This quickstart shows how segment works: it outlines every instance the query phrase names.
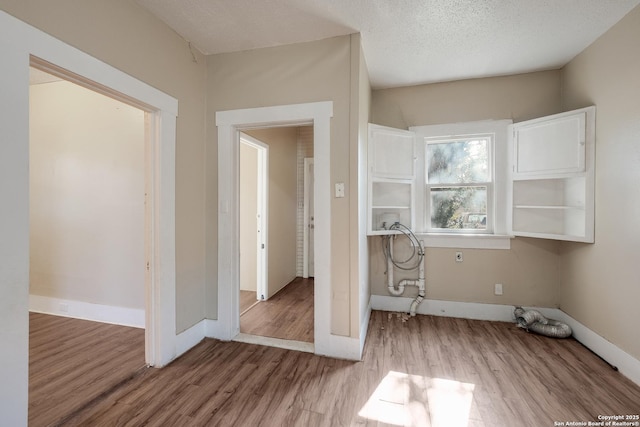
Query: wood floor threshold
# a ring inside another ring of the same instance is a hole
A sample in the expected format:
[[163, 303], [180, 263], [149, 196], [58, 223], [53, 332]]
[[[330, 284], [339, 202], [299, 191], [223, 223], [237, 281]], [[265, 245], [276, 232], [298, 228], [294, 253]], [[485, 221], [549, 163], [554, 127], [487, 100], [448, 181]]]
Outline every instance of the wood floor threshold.
[[239, 314], [242, 316], [260, 303], [260, 301], [256, 300], [255, 302]]
[[299, 351], [309, 353], [315, 353], [315, 347], [313, 343], [306, 342], [302, 341], [290, 340], [254, 335], [243, 333], [239, 333], [233, 340], [233, 341], [251, 344], [261, 345], [279, 348], [289, 350]]

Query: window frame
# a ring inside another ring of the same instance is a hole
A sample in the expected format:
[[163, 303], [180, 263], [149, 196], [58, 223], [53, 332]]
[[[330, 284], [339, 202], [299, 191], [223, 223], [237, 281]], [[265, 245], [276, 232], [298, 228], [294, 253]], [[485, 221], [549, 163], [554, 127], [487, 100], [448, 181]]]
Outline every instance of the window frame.
[[[494, 148], [495, 134], [491, 133], [456, 135], [452, 137], [424, 137], [421, 142], [424, 144], [424, 173], [416, 178], [424, 180], [423, 209], [424, 214], [420, 218], [423, 222], [423, 228], [427, 233], [464, 234], [492, 234], [495, 227], [494, 190], [495, 173], [494, 168]], [[487, 158], [488, 180], [481, 182], [469, 182], [450, 184], [430, 184], [428, 178], [428, 166], [427, 152], [426, 148], [431, 144], [448, 143], [476, 140], [482, 139], [487, 140]], [[472, 188], [470, 187], [486, 188], [486, 214], [487, 220], [485, 229], [453, 229], [432, 227], [431, 222], [431, 188], [456, 188], [458, 187]]]
[[[425, 246], [432, 247], [493, 249], [509, 249], [511, 236], [508, 232], [508, 212], [511, 206], [509, 172], [509, 133], [512, 120], [506, 119], [419, 126], [413, 126], [408, 129], [416, 134], [416, 156], [417, 160], [415, 180], [416, 190], [416, 225], [417, 233], [424, 241]], [[493, 135], [489, 156], [490, 175], [493, 183], [491, 194], [487, 193], [487, 212], [492, 211], [492, 230], [467, 230], [431, 229], [428, 205], [431, 200], [427, 197], [426, 180], [426, 146], [428, 141], [454, 139], [471, 135]]]

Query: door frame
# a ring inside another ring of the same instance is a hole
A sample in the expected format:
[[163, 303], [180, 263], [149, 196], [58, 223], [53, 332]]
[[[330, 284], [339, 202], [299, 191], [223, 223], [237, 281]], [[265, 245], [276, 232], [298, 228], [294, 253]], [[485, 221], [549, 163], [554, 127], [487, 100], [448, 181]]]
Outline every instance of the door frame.
[[[144, 206], [144, 233], [145, 263], [143, 267], [145, 271], [145, 362], [150, 366], [162, 365], [163, 358], [162, 339], [159, 332], [162, 325], [159, 319], [167, 313], [160, 312], [157, 296], [160, 292], [158, 251], [161, 238], [160, 231], [157, 225], [160, 216], [166, 214], [158, 202], [161, 196], [168, 196], [162, 193], [159, 180], [162, 165], [158, 161], [158, 156], [162, 139], [160, 126], [161, 116], [159, 111], [140, 101], [126, 94], [75, 73], [71, 70], [67, 69], [38, 57], [31, 55], [29, 65], [40, 70], [86, 88], [92, 91], [114, 99], [140, 109], [144, 112]], [[175, 309], [172, 313], [175, 325]], [[175, 296], [175, 283], [172, 291]], [[167, 326], [167, 335], [171, 334]]]
[[342, 341], [330, 333], [331, 313], [330, 295], [331, 275], [331, 209], [330, 172], [331, 118], [333, 114], [333, 101], [319, 102], [233, 110], [216, 112], [216, 124], [218, 128], [218, 304], [217, 320], [211, 322], [210, 336], [225, 340], [233, 340], [240, 332], [239, 309], [239, 227], [238, 196], [239, 134], [242, 130], [273, 127], [313, 125], [314, 134], [315, 181], [316, 217], [315, 262], [317, 271], [314, 289], [314, 353], [344, 358]]
[[257, 251], [257, 263], [256, 267], [257, 277], [256, 296], [258, 300], [265, 300], [268, 294], [268, 223], [269, 201], [269, 146], [259, 140], [241, 132], [239, 140], [257, 150], [257, 175], [258, 179], [257, 190], [257, 208], [259, 217], [258, 222], [259, 230], [256, 249]]
[[[303, 216], [303, 278], [309, 278], [309, 266], [310, 256], [309, 251], [310, 228], [309, 211], [310, 199], [309, 170], [310, 165], [314, 165], [314, 158], [304, 158], [304, 171], [303, 175], [304, 183]], [[315, 181], [315, 175], [314, 177], [314, 183]]]
[[119, 70], [5, 13], [0, 11], [0, 76], [0, 90], [3, 100], [0, 110], [0, 127], [3, 131], [0, 143], [0, 197], [2, 201], [0, 231], [0, 287], [0, 324], [5, 325], [0, 331], [0, 339], [4, 349], [0, 356], [0, 377], [4, 378], [0, 392], [0, 425], [26, 425], [28, 411], [29, 255], [29, 69], [33, 58], [42, 67], [50, 63], [52, 71], [64, 70], [78, 83], [147, 111], [149, 135], [148, 167], [149, 193], [146, 201], [150, 212], [149, 228], [150, 232], [149, 255], [146, 266], [148, 278], [145, 343], [147, 364], [155, 366], [167, 365], [176, 355], [175, 264], [175, 147], [178, 100]]

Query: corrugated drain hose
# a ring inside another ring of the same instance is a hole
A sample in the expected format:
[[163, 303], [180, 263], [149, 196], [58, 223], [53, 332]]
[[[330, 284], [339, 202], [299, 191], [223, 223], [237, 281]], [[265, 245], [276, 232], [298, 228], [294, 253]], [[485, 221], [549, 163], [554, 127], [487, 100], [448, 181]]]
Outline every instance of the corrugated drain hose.
[[521, 307], [516, 307], [514, 311], [518, 327], [546, 336], [554, 338], [566, 338], [572, 335], [572, 331], [569, 325], [559, 321], [545, 318], [541, 313], [535, 310], [525, 310]]

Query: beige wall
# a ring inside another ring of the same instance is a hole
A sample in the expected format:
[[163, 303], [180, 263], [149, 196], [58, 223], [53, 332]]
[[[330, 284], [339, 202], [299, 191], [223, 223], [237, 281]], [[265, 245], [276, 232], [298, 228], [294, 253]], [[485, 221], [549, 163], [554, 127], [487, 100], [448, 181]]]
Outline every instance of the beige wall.
[[[220, 111], [247, 108], [324, 101], [333, 101], [333, 117], [331, 121], [331, 187], [336, 182], [344, 182], [346, 188], [350, 190], [350, 107], [350, 86], [351, 36], [343, 36], [314, 42], [225, 54], [208, 56], [207, 120], [208, 124], [207, 175], [207, 204], [206, 208], [207, 228], [207, 318], [217, 319], [217, 311], [217, 130], [215, 124], [215, 112]], [[331, 296], [331, 333], [348, 336], [351, 332], [351, 312], [358, 309], [357, 301], [352, 301], [351, 290], [350, 276], [351, 265], [349, 236], [350, 218], [357, 213], [350, 211], [351, 194], [347, 191], [346, 198], [332, 199], [331, 208]]]
[[366, 235], [367, 219], [367, 182], [368, 176], [367, 163], [368, 124], [370, 119], [371, 99], [371, 89], [366, 62], [362, 48], [360, 35], [352, 35], [352, 79], [357, 79], [352, 82], [351, 119], [351, 155], [352, 159], [351, 168], [351, 192], [359, 196], [352, 198], [352, 210], [356, 212], [358, 221], [351, 223], [352, 258], [351, 282], [358, 284], [358, 288], [353, 290], [354, 294], [353, 299], [359, 301], [359, 312], [352, 312], [352, 336], [357, 336], [358, 328], [364, 335], [364, 330], [367, 326], [368, 309], [370, 300], [369, 257], [368, 239]]
[[0, 9], [121, 70], [178, 99], [179, 103], [176, 149], [176, 267], [177, 281], [176, 298], [177, 332], [181, 332], [204, 318], [204, 175], [206, 60], [198, 51], [189, 49], [187, 42], [150, 13], [128, 0], [89, 0], [85, 1], [61, 0], [53, 2], [46, 0], [0, 0]]
[[269, 299], [296, 277], [297, 232], [296, 234], [297, 211], [297, 128], [293, 127], [253, 130], [246, 133], [269, 146], [268, 206], [268, 274], [267, 283], [268, 293], [265, 297]]
[[240, 178], [239, 182], [240, 188], [239, 230], [240, 238], [240, 290], [257, 292], [257, 249], [258, 239], [257, 235], [258, 227], [257, 217], [258, 213], [258, 205], [257, 201], [258, 195], [258, 153], [257, 149], [247, 144], [240, 144]]
[[500, 77], [477, 79], [373, 91], [372, 106], [372, 123], [398, 128], [406, 129], [411, 126], [450, 123], [492, 119], [513, 119], [514, 123], [561, 111], [560, 71], [548, 71]]
[[145, 309], [144, 240], [144, 112], [68, 82], [61, 81], [30, 86], [30, 294], [105, 305]]
[[[561, 76], [559, 70], [502, 77], [490, 78], [373, 91], [372, 102], [372, 123], [406, 129], [410, 126], [492, 119], [512, 119], [516, 122], [559, 112], [561, 108], [560, 91]], [[425, 260], [427, 298], [440, 300], [534, 306], [555, 307], [559, 305], [558, 284], [558, 242], [538, 239], [516, 238], [511, 241], [511, 250], [463, 250], [464, 262], [458, 263], [454, 262], [455, 249], [427, 249]], [[389, 295], [386, 288], [385, 263], [381, 248], [380, 237], [369, 237], [370, 254], [371, 293], [377, 295]], [[504, 296], [495, 296], [493, 290], [496, 282], [504, 285]], [[408, 275], [398, 273], [395, 278], [414, 277], [416, 272]], [[405, 295], [412, 296], [418, 293], [416, 289], [409, 289]]]
[[566, 110], [596, 104], [596, 182], [595, 245], [563, 243], [560, 252], [560, 303], [562, 310], [636, 358], [640, 359], [638, 303], [640, 299], [638, 256], [640, 252], [640, 192], [638, 188], [640, 181], [640, 63], [640, 7], [636, 7], [633, 11], [568, 64], [563, 70], [563, 106]]

